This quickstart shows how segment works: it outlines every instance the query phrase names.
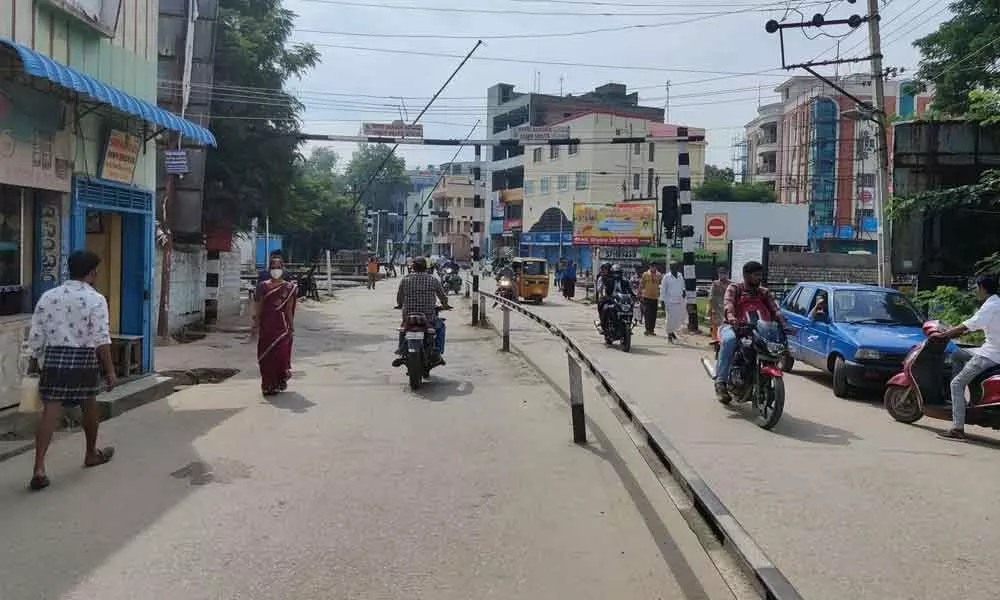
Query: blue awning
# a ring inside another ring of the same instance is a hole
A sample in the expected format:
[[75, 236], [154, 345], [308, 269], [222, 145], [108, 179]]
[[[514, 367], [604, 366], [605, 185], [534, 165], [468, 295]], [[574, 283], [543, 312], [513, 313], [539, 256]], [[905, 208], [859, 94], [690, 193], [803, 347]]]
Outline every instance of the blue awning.
[[207, 145], [216, 146], [215, 136], [207, 129], [161, 108], [150, 102], [137, 98], [70, 67], [60, 64], [49, 57], [23, 45], [0, 36], [0, 44], [13, 49], [18, 55], [27, 74], [46, 79], [85, 95], [95, 102], [109, 105], [122, 112], [139, 117], [148, 122], [179, 133], [188, 138]]

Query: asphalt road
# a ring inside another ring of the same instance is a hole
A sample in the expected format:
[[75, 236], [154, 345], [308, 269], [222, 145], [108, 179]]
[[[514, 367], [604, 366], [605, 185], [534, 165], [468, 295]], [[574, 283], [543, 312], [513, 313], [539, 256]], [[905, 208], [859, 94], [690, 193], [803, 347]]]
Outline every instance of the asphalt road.
[[[219, 384], [192, 386], [103, 425], [102, 438], [119, 450], [111, 463], [96, 469], [80, 469], [82, 439], [74, 434], [54, 444], [48, 467], [53, 486], [37, 494], [25, 490], [32, 458], [26, 454], [0, 464], [0, 599], [9, 600], [347, 599], [612, 598], [727, 600], [735, 596], [610, 411], [590, 411], [590, 444], [582, 448], [571, 443], [569, 409], [553, 387], [520, 357], [498, 353], [492, 333], [461, 324], [464, 316], [454, 312], [448, 343], [449, 364], [416, 394], [407, 388], [403, 372], [389, 367], [399, 314], [392, 310], [392, 282], [373, 291], [343, 290], [336, 302], [302, 305], [298, 317], [291, 391], [265, 402], [252, 370]], [[213, 367], [250, 364], [254, 347], [209, 339], [184, 347]]]
[[[877, 396], [847, 401], [833, 397], [828, 376], [804, 366], [788, 376], [785, 416], [771, 433], [753, 425], [746, 409], [729, 409], [714, 401], [712, 387], [698, 360], [706, 353], [707, 337], [686, 337], [680, 346], [667, 344], [660, 325], [659, 337], [645, 338], [638, 327], [631, 354], [605, 346], [593, 328], [596, 309], [552, 296], [541, 306], [525, 306], [562, 328], [582, 344], [618, 381], [688, 459], [805, 598], [811, 600], [996, 599], [1000, 578], [992, 555], [1000, 549], [1000, 529], [993, 525], [1000, 493], [1000, 440], [993, 432], [974, 428], [975, 443], [939, 441], [934, 434], [948, 424], [926, 419], [908, 427], [890, 419]], [[522, 354], [554, 370], [566, 368], [545, 357], [552, 354], [551, 335], [517, 313], [512, 318], [512, 342]], [[495, 323], [499, 321], [499, 311], [491, 311]]]

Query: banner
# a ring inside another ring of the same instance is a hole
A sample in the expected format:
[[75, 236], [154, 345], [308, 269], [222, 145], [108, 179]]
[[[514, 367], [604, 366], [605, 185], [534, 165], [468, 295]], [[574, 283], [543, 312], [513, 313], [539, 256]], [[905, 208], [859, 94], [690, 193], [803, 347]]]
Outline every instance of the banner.
[[573, 245], [622, 246], [636, 246], [652, 243], [654, 239], [656, 219], [656, 201], [637, 201], [635, 202], [623, 202], [611, 205], [591, 204], [574, 204], [573, 215]]
[[117, 130], [110, 130], [100, 171], [100, 178], [127, 184], [132, 183], [140, 147], [138, 136]]

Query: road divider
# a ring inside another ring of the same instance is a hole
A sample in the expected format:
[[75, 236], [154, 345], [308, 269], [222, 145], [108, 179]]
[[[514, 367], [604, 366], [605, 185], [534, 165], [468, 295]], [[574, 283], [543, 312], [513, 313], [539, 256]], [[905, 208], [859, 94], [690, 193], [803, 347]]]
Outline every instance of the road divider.
[[502, 313], [502, 325], [498, 331], [502, 338], [502, 351], [510, 352], [510, 312], [516, 312], [538, 324], [565, 343], [568, 363], [570, 402], [573, 438], [576, 444], [586, 444], [586, 431], [582, 374], [584, 366], [598, 382], [610, 401], [611, 408], [620, 411], [632, 426], [636, 428], [655, 456], [640, 452], [653, 471], [665, 468], [688, 496], [701, 518], [706, 521], [716, 538], [737, 560], [764, 600], [802, 600], [801, 596], [791, 583], [772, 562], [716, 494], [670, 442], [658, 426], [645, 416], [637, 405], [617, 384], [613, 376], [606, 370], [572, 338], [556, 325], [518, 304], [479, 289], [472, 289], [472, 325], [482, 327], [489, 326], [485, 308], [488, 298]]

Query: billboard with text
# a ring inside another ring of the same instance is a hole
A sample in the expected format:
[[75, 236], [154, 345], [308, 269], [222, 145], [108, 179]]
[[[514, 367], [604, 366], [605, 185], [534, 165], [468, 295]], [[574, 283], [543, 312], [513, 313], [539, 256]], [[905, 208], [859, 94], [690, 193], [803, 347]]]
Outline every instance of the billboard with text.
[[574, 204], [573, 217], [573, 244], [578, 245], [616, 246], [636, 246], [652, 243], [655, 235], [656, 215], [656, 201], [636, 201], [611, 204]]

